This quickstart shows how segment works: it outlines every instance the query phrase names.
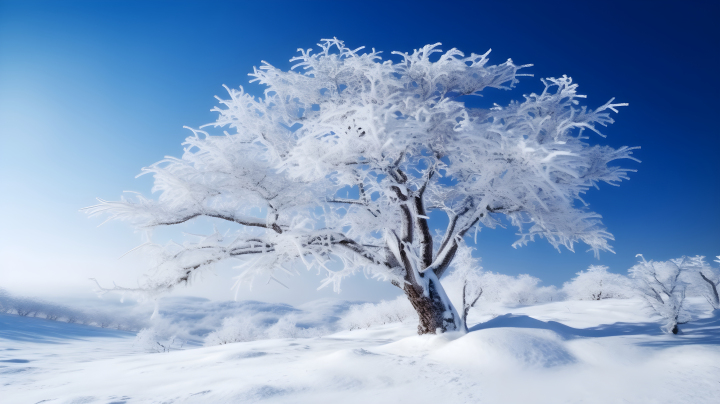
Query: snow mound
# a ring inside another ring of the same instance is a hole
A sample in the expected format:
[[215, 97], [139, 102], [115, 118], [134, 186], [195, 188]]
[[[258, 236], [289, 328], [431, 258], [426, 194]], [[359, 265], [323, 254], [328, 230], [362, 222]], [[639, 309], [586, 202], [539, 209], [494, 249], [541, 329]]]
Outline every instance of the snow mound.
[[576, 362], [576, 358], [568, 350], [562, 337], [553, 331], [536, 329], [515, 329], [497, 328], [469, 333], [465, 336], [457, 339], [431, 353], [429, 358], [451, 364], [490, 369], [504, 369], [509, 370], [518, 369], [547, 368], [566, 365]]

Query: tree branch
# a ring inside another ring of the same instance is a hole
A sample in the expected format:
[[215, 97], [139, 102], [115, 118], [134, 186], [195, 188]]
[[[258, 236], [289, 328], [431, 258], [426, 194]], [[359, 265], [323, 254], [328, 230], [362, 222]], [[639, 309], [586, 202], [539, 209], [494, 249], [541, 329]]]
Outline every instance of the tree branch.
[[448, 246], [449, 241], [455, 237], [455, 228], [460, 218], [468, 212], [474, 205], [471, 197], [466, 197], [461, 206], [460, 212], [456, 213], [450, 210], [446, 210], [450, 220], [439, 249], [438, 248], [437, 256], [443, 253], [444, 249]]
[[712, 291], [714, 300], [714, 306], [716, 306], [720, 305], [720, 297], [718, 293], [717, 288], [714, 282], [713, 282], [708, 278], [701, 272], [699, 272], [700, 275], [704, 281], [708, 283]]
[[253, 227], [258, 227], [271, 229], [279, 234], [283, 233], [281, 227], [275, 223], [268, 224], [268, 223], [252, 217], [235, 217], [233, 216], [210, 212], [198, 212], [175, 220], [167, 221], [156, 221], [148, 227], [158, 226], [173, 225], [183, 223], [200, 216], [203, 216], [221, 219], [243, 225]]
[[413, 197], [415, 216], [415, 225], [418, 235], [421, 247], [421, 257], [424, 267], [431, 265], [433, 260], [433, 240], [430, 232], [424, 204], [424, 193], [434, 173], [434, 167], [429, 167], [424, 174], [425, 179], [423, 184]]
[[437, 253], [437, 257], [438, 256], [443, 253], [454, 232], [455, 227], [459, 216], [452, 212], [448, 212], [448, 215], [452, 215], [450, 218], [446, 231], [444, 235]]
[[366, 206], [366, 204], [359, 200], [340, 198], [336, 198], [334, 199], [328, 199], [325, 201], [332, 203], [351, 204], [355, 204], [359, 205]]
[[433, 259], [433, 243], [423, 202], [422, 193], [419, 196], [413, 197], [415, 212], [415, 226], [417, 230], [420, 244], [421, 246], [421, 257], [424, 267], [431, 266]]
[[466, 301], [466, 295], [467, 281], [465, 281], [463, 287], [462, 297], [463, 309], [463, 314], [462, 319], [467, 329], [467, 318], [470, 308], [474, 307], [477, 302], [483, 293], [483, 289], [481, 287], [479, 293], [472, 302], [473, 303], [467, 304]]
[[465, 234], [483, 215], [482, 213], [464, 229], [460, 231], [453, 237], [449, 247], [438, 253], [435, 259], [431, 265], [421, 271], [421, 273], [430, 270], [434, 271], [437, 278], [440, 279], [449, 266], [453, 259], [456, 252], [459, 247], [458, 240], [463, 238]]

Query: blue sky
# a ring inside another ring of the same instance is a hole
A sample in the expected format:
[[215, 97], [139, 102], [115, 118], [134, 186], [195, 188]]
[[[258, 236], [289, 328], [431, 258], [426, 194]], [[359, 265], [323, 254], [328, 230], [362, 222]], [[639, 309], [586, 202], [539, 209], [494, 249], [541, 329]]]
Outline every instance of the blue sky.
[[[476, 249], [486, 269], [508, 274], [528, 273], [558, 286], [592, 263], [610, 266], [611, 271], [623, 273], [636, 261], [635, 254], [661, 260], [687, 255], [720, 255], [720, 131], [717, 126], [719, 79], [716, 73], [719, 59], [718, 4], [713, 2], [522, 2], [474, 1], [401, 2], [387, 1], [340, 1], [195, 2], [141, 1], [0, 1], [0, 219], [0, 286], [26, 293], [60, 294], [89, 289], [86, 277], [134, 283], [143, 265], [134, 259], [115, 259], [140, 242], [140, 235], [121, 222], [96, 228], [100, 221], [86, 218], [78, 209], [93, 204], [96, 197], [116, 200], [124, 189], [149, 193], [151, 178], [134, 178], [141, 168], [169, 155], [180, 156], [186, 126], [196, 127], [214, 120], [215, 95], [224, 95], [223, 84], [261, 94], [262, 88], [248, 84], [247, 74], [263, 60], [286, 69], [297, 48], [310, 48], [321, 38], [337, 36], [353, 47], [363, 45], [385, 51], [407, 51], [434, 42], [479, 54], [492, 47], [491, 62], [501, 63], [509, 57], [519, 64], [534, 64], [515, 92], [499, 95], [500, 103], [541, 88], [538, 78], [566, 74], [579, 83], [590, 107], [597, 107], [611, 98], [631, 104], [615, 116], [616, 123], [604, 131], [608, 138], [595, 140], [613, 146], [642, 146], [636, 155], [643, 163], [623, 163], [639, 171], [618, 188], [605, 185], [589, 193], [587, 200], [615, 236], [615, 254], [604, 253], [598, 261], [580, 245], [576, 253], [557, 252], [544, 240], [516, 250], [509, 246], [516, 238], [513, 228], [481, 231]], [[311, 276], [300, 281], [297, 293], [262, 287], [241, 297], [298, 302], [313, 293], [318, 281]], [[396, 293], [393, 287], [358, 278], [346, 285], [343, 298], [371, 300]], [[217, 275], [187, 293], [228, 299], [231, 270], [219, 268]]]

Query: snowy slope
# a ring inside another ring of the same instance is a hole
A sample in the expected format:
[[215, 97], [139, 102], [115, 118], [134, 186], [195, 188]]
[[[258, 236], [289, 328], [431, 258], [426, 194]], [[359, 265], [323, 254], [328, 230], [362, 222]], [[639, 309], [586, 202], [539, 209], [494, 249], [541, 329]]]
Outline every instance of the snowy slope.
[[559, 302], [518, 308], [486, 307], [470, 320], [478, 323], [467, 335], [415, 336], [415, 324], [389, 324], [365, 330], [345, 331], [318, 338], [263, 340], [152, 354], [140, 352], [133, 346], [134, 334], [7, 315], [0, 316], [0, 399], [4, 403], [355, 403], [715, 403], [720, 393], [720, 313], [706, 312], [698, 300], [692, 308], [697, 320], [682, 327], [683, 335], [673, 336], [660, 333], [658, 320], [647, 315], [640, 301], [628, 300]]

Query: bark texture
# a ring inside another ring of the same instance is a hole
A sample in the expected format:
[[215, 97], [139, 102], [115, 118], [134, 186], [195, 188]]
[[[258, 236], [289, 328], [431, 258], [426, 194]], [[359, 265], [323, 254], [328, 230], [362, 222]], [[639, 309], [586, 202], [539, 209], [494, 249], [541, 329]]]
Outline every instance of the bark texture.
[[428, 296], [418, 292], [412, 285], [405, 285], [404, 291], [407, 297], [417, 312], [419, 317], [418, 334], [434, 334], [438, 332], [455, 331], [457, 327], [458, 320], [457, 315], [452, 307], [450, 302], [443, 298], [445, 294], [439, 281], [432, 279], [428, 283]]

